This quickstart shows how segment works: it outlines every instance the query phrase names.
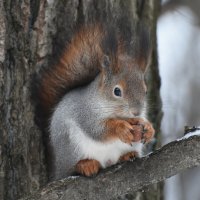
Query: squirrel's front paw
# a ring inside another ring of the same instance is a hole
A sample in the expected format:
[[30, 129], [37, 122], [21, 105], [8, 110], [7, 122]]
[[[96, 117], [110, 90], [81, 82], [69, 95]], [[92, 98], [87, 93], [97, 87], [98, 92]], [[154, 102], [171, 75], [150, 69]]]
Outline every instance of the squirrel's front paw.
[[123, 142], [129, 144], [130, 144], [133, 142], [137, 142], [141, 140], [142, 136], [142, 131], [141, 126], [133, 126], [129, 121], [118, 119], [112, 119], [108, 120], [106, 125], [107, 129], [107, 131], [103, 138], [105, 140], [119, 139]]
[[97, 174], [100, 168], [100, 164], [97, 160], [91, 159], [83, 159], [85, 160], [81, 160], [76, 164], [75, 168], [76, 172], [77, 172], [85, 176], [91, 176]]
[[132, 125], [125, 121], [121, 121], [119, 122], [118, 123], [116, 129], [116, 134], [118, 137], [122, 142], [130, 144], [135, 141], [134, 135], [132, 133], [133, 129]]
[[133, 131], [134, 132], [139, 132], [143, 134], [139, 134], [137, 135], [141, 135], [141, 141], [144, 143], [148, 143], [153, 137], [155, 133], [155, 131], [151, 123], [148, 121], [141, 118], [133, 118], [126, 120], [132, 125]]

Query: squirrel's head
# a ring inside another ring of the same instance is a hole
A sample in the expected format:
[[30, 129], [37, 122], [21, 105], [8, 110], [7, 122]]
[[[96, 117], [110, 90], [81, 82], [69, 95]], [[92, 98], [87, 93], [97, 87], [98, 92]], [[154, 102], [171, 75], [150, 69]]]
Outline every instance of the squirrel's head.
[[145, 73], [150, 60], [151, 48], [149, 33], [145, 26], [141, 24], [136, 27], [135, 35], [131, 30], [129, 26], [125, 27], [121, 30], [117, 30], [112, 28], [106, 30], [104, 39], [102, 41], [102, 46], [103, 52], [100, 59], [99, 58], [101, 69], [100, 92], [106, 101], [108, 105], [106, 105], [111, 112], [116, 116], [121, 117], [130, 117], [139, 116], [144, 109], [145, 105], [145, 98], [147, 91], [144, 78]]
[[99, 89], [102, 96], [106, 101], [108, 105], [105, 105], [108, 109], [114, 116], [119, 117], [135, 117], [140, 115], [144, 109], [145, 105], [145, 99], [147, 91], [147, 88], [145, 83], [144, 76], [146, 69], [147, 63], [143, 61], [133, 60], [128, 56], [124, 56], [120, 55], [117, 60], [110, 60], [108, 56], [104, 56], [102, 62], [102, 71], [100, 81], [100, 85]]

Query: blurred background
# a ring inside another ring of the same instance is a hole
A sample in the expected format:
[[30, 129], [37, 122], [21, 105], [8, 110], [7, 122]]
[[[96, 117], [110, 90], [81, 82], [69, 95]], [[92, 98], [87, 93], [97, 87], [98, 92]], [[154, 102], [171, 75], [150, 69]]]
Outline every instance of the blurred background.
[[[194, 126], [200, 126], [200, 56], [200, 0], [195, 0], [191, 1], [187, 0], [174, 0], [170, 1], [162, 1], [162, 10], [158, 22], [158, 27], [157, 31], [158, 41], [159, 65], [161, 80], [162, 81], [161, 88], [161, 96], [163, 104], [163, 110], [164, 114], [161, 127], [163, 136], [162, 135], [163, 140], [162, 143], [164, 144], [183, 136], [184, 128], [185, 125]], [[200, 200], [200, 168], [195, 168], [166, 180], [165, 189], [165, 200]]]

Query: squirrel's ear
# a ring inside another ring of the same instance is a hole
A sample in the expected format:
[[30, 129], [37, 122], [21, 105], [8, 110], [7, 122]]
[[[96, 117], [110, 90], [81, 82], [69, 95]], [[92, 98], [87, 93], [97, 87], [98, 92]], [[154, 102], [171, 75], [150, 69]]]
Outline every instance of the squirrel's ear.
[[108, 55], [103, 55], [102, 58], [101, 63], [102, 73], [103, 71], [105, 76], [106, 74], [106, 77], [110, 79], [113, 73], [112, 71], [110, 58], [109, 57]]
[[102, 59], [101, 65], [103, 69], [108, 70], [110, 66], [110, 60], [108, 56], [106, 55], [104, 55]]
[[144, 74], [146, 72], [151, 62], [151, 52], [149, 52], [149, 54], [145, 57], [139, 57], [136, 62], [137, 62], [137, 63], [139, 67], [142, 71]]
[[136, 61], [138, 65], [143, 72], [145, 72], [147, 69], [150, 63], [151, 59], [152, 47], [150, 37], [150, 32], [147, 27], [142, 24], [140, 26], [139, 24], [137, 31], [138, 29], [138, 40], [136, 56]]

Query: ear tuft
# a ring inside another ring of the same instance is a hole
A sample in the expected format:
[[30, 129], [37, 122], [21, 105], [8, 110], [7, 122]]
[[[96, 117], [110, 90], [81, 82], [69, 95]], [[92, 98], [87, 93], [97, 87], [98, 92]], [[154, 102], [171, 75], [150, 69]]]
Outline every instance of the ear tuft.
[[143, 72], [145, 72], [148, 66], [150, 60], [151, 50], [152, 52], [151, 47], [150, 33], [149, 29], [143, 24], [139, 24], [137, 30], [138, 41], [136, 53], [136, 59], [140, 68], [141, 68]]

